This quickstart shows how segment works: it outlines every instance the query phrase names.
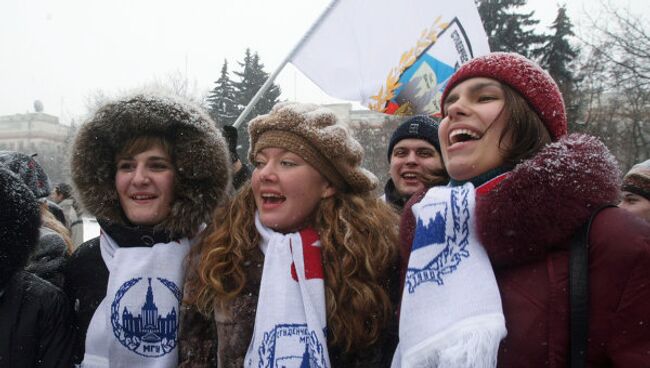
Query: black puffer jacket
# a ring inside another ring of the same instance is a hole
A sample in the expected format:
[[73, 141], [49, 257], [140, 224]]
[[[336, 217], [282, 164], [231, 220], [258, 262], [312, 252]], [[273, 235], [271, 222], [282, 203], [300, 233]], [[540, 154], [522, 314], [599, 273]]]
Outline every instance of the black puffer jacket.
[[0, 301], [0, 355], [0, 366], [13, 368], [52, 367], [72, 367], [72, 351], [74, 339], [74, 326], [72, 322], [72, 312], [65, 294], [58, 288], [46, 281], [28, 272], [18, 271], [1, 292]]
[[33, 273], [59, 287], [62, 288], [64, 283], [64, 267], [67, 260], [67, 245], [61, 236], [52, 230], [45, 227], [40, 227], [40, 237], [38, 243], [35, 248], [29, 256], [25, 270]]
[[55, 286], [22, 269], [39, 236], [40, 216], [39, 207], [33, 194], [16, 175], [0, 166], [0, 367], [20, 368], [25, 367], [70, 367], [71, 351], [74, 334], [68, 301], [64, 294]]

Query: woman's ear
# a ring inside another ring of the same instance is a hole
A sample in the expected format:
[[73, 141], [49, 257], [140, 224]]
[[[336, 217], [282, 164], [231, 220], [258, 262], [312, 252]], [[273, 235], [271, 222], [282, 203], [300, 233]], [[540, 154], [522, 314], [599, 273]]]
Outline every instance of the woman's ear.
[[326, 181], [325, 187], [324, 187], [321, 195], [321, 199], [325, 199], [329, 198], [335, 194], [336, 192], [336, 188], [328, 181], [327, 183]]

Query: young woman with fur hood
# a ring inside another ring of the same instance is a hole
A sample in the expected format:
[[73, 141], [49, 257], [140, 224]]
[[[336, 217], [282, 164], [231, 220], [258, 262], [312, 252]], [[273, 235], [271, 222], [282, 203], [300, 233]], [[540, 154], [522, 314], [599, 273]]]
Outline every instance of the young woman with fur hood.
[[[311, 104], [282, 103], [275, 106], [269, 114], [258, 117], [249, 123], [251, 142], [249, 158], [254, 164], [252, 178], [226, 206], [217, 210], [214, 221], [201, 242], [199, 264], [190, 289], [192, 298], [205, 313], [213, 316], [217, 324], [217, 366], [230, 368], [268, 366], [351, 367], [382, 367], [389, 364], [395, 342], [393, 305], [389, 278], [396, 271], [397, 239], [397, 219], [392, 209], [370, 191], [377, 185], [375, 176], [360, 167], [363, 149], [331, 111]], [[193, 346], [181, 347], [183, 364], [189, 367], [202, 366], [209, 358], [193, 352]]]
[[72, 177], [82, 203], [86, 210], [97, 218], [101, 228], [100, 236], [81, 245], [71, 257], [66, 274], [68, 295], [75, 301], [80, 339], [77, 346], [77, 359], [83, 367], [127, 366], [140, 367], [175, 367], [177, 363], [178, 324], [185, 270], [185, 258], [214, 209], [224, 197], [230, 180], [229, 159], [225, 142], [210, 118], [197, 108], [173, 98], [153, 95], [136, 95], [104, 104], [80, 129], [75, 140], [72, 155]]
[[67, 368], [71, 366], [74, 331], [72, 323], [72, 311], [65, 295], [59, 288], [33, 274], [22, 269], [26, 263], [29, 255], [38, 242], [41, 219], [39, 204], [31, 190], [22, 182], [21, 178], [0, 165], [0, 332], [0, 363], [1, 367], [24, 368], [40, 367], [49, 368]]
[[[475, 187], [476, 207], [470, 215], [474, 225], [469, 231], [486, 252], [495, 274], [508, 334], [500, 343], [496, 365], [500, 367], [569, 367], [570, 344], [578, 343], [569, 339], [569, 245], [573, 237], [589, 219], [601, 206], [617, 202], [620, 173], [614, 158], [603, 144], [595, 138], [578, 134], [567, 135], [567, 122], [562, 97], [554, 80], [536, 64], [518, 54], [494, 53], [468, 61], [449, 80], [441, 99], [443, 118], [439, 132], [443, 158], [452, 180], [450, 188]], [[588, 233], [589, 304], [586, 359], [586, 366], [611, 367], [647, 367], [650, 348], [650, 325], [647, 320], [650, 309], [650, 226], [622, 209], [611, 207], [597, 211]], [[417, 334], [410, 326], [422, 316], [423, 310], [404, 305], [420, 259], [421, 240], [435, 238], [435, 233], [418, 223], [433, 191], [413, 196], [404, 212], [401, 225], [402, 253], [410, 263], [403, 270], [406, 279], [401, 308], [400, 343]], [[455, 252], [459, 261], [453, 271], [443, 275], [437, 289], [456, 282], [476, 253]], [[467, 313], [455, 319], [442, 315], [447, 327], [481, 309], [482, 304], [465, 300], [452, 306]], [[490, 284], [490, 280], [478, 278], [470, 274], [459, 282], [465, 289]], [[430, 301], [427, 313], [434, 315], [450, 302], [446, 299], [436, 303]], [[427, 326], [420, 322], [419, 326], [425, 336]]]

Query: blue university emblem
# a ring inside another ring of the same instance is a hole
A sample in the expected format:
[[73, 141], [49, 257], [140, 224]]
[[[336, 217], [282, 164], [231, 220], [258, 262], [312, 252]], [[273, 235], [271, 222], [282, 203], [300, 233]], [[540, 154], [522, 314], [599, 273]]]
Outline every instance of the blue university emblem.
[[279, 324], [269, 331], [264, 333], [263, 341], [258, 349], [259, 359], [259, 368], [327, 368], [324, 349], [315, 332], [309, 330], [306, 324]]
[[436, 20], [430, 28], [423, 31], [421, 37], [416, 46], [402, 55], [400, 65], [391, 70], [386, 80], [387, 84], [382, 87], [379, 93], [371, 98], [377, 102], [369, 105], [371, 109], [389, 114], [401, 115], [432, 114], [440, 111], [439, 101], [447, 81], [455, 71], [464, 63], [473, 57], [472, 45], [458, 17], [447, 23]]
[[[140, 282], [143, 278], [133, 278], [125, 283], [119, 288], [111, 305], [111, 322], [114, 334], [123, 346], [137, 354], [146, 357], [160, 357], [172, 351], [176, 346], [178, 325], [177, 308], [181, 300], [182, 293], [176, 284], [163, 278], [148, 278], [148, 282]], [[154, 299], [154, 295], [159, 296], [157, 305]]]
[[457, 187], [453, 188], [441, 188], [437, 194], [444, 193], [448, 195], [448, 201], [437, 195], [431, 203], [423, 201], [417, 217], [417, 223], [406, 278], [406, 286], [409, 293], [414, 293], [418, 286], [427, 282], [434, 282], [438, 285], [444, 285], [444, 276], [455, 271], [464, 257], [469, 257], [468, 245], [469, 241], [470, 212], [468, 208], [468, 196], [471, 190], [466, 187]]

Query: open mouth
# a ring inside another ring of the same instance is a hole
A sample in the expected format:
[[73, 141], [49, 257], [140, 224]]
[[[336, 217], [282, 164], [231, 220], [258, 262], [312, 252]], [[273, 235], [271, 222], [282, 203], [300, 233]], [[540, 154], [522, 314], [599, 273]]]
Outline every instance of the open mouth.
[[157, 196], [156, 195], [146, 194], [137, 194], [130, 196], [131, 199], [136, 201], [151, 200], [157, 198]]
[[278, 204], [284, 202], [287, 198], [279, 194], [265, 193], [264, 192], [261, 196], [262, 200], [264, 204]]
[[449, 136], [449, 140], [452, 145], [456, 143], [478, 140], [482, 138], [482, 135], [474, 131], [467, 129], [457, 129], [450, 132]]
[[408, 172], [406, 173], [401, 174], [401, 177], [406, 180], [417, 180], [419, 177], [416, 173]]

